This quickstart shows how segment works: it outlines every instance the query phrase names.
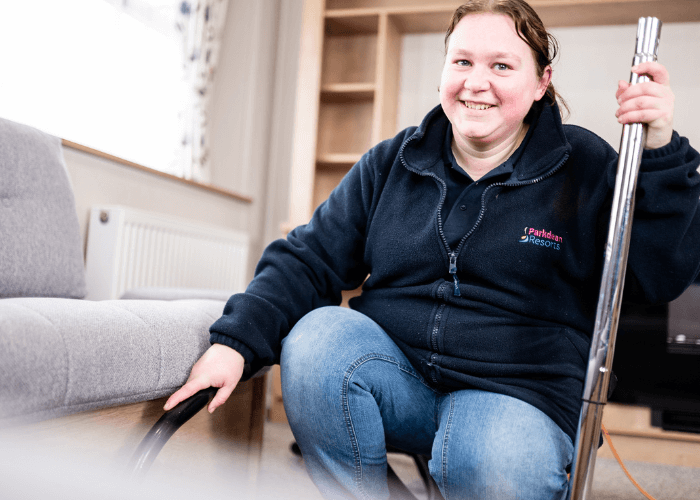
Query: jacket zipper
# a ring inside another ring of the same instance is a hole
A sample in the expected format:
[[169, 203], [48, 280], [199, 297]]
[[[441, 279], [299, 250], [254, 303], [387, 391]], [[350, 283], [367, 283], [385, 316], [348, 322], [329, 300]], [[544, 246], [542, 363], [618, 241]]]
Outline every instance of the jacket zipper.
[[[434, 351], [438, 352], [438, 340], [439, 327], [446, 304], [442, 303], [438, 308], [435, 318], [434, 324], [431, 336], [431, 346]], [[443, 297], [444, 288], [448, 285], [445, 282], [438, 287], [437, 294], [437, 298], [440, 299]]]
[[[430, 362], [427, 365], [432, 368], [437, 365], [435, 365], [435, 361], [437, 357], [437, 353], [433, 353], [430, 358]], [[430, 375], [431, 379], [434, 384], [437, 384], [438, 382], [435, 369], [431, 369]]]
[[[403, 152], [407, 144], [417, 136], [411, 136], [402, 146], [399, 152], [399, 157], [402, 163], [407, 170], [417, 173], [422, 176], [427, 176], [432, 177], [443, 187], [437, 213], [438, 221], [438, 231], [445, 247], [450, 255], [450, 262], [454, 264], [454, 272], [451, 273], [455, 280], [456, 286], [456, 293], [459, 294], [459, 282], [456, 275], [456, 256], [450, 248], [443, 231], [441, 214], [443, 205], [446, 198], [447, 185], [444, 180], [440, 178], [432, 172], [427, 172], [417, 171], [409, 167], [404, 158]], [[428, 365], [431, 380], [434, 384], [438, 383], [436, 372], [436, 363], [438, 348], [438, 341], [439, 327], [446, 304], [442, 303], [438, 308], [435, 319], [430, 341], [433, 352], [427, 365]], [[438, 287], [437, 294], [437, 298], [441, 299], [447, 284], [443, 283]]]
[[[423, 172], [410, 168], [404, 158], [403, 153], [407, 144], [417, 136], [411, 136], [402, 146], [399, 152], [399, 158], [406, 169], [420, 175], [433, 177], [443, 188], [437, 214], [438, 218], [438, 231], [449, 256], [449, 265], [448, 270], [453, 279], [453, 295], [459, 297], [461, 295], [457, 273], [457, 259], [462, 248], [467, 239], [475, 230], [482, 220], [485, 210], [485, 197], [488, 190], [496, 186], [518, 187], [537, 183], [551, 176], [559, 170], [568, 159], [569, 153], [565, 154], [558, 164], [543, 175], [533, 180], [510, 183], [501, 182], [492, 184], [486, 187], [481, 198], [481, 208], [476, 222], [469, 232], [461, 239], [455, 251], [450, 248], [443, 231], [441, 211], [446, 197], [447, 186], [445, 181], [432, 172]], [[433, 350], [428, 365], [433, 383], [437, 384], [436, 369], [436, 363], [438, 348], [439, 327], [446, 304], [442, 303], [439, 307], [436, 314], [430, 342]], [[447, 283], [442, 283], [437, 290], [437, 299], [442, 298]]]
[[569, 153], [565, 154], [558, 164], [543, 175], [537, 178], [531, 180], [512, 183], [499, 182], [488, 185], [482, 194], [481, 201], [481, 208], [476, 222], [469, 232], [460, 240], [456, 250], [452, 250], [449, 245], [444, 234], [441, 214], [443, 205], [446, 198], [447, 185], [445, 181], [432, 172], [423, 172], [410, 168], [406, 162], [403, 155], [404, 150], [410, 141], [414, 140], [418, 136], [411, 136], [402, 146], [399, 152], [399, 157], [402, 163], [407, 170], [415, 172], [423, 176], [428, 176], [434, 178], [443, 188], [437, 214], [438, 220], [438, 230], [449, 257], [448, 273], [453, 277], [453, 296], [461, 297], [460, 283], [457, 273], [457, 260], [463, 246], [466, 241], [479, 225], [483, 218], [485, 211], [485, 197], [487, 192], [493, 187], [499, 186], [518, 187], [534, 184], [546, 179], [558, 171], [563, 165], [569, 157]]
[[457, 255], [454, 251], [450, 253], [449, 273], [452, 274], [454, 286], [453, 295], [458, 297], [462, 295], [459, 288], [460, 283], [457, 274]]
[[403, 152], [406, 146], [415, 136], [411, 136], [402, 146], [400, 150], [399, 155], [402, 163], [407, 170], [415, 172], [422, 176], [433, 177], [442, 187], [442, 192], [437, 212], [438, 230], [440, 236], [449, 256], [450, 260], [448, 270], [453, 279], [454, 286], [453, 291], [453, 295], [457, 296], [461, 296], [459, 285], [459, 280], [457, 276], [457, 268], [456, 263], [458, 254], [451, 249], [444, 234], [442, 222], [442, 209], [446, 196], [447, 186], [445, 181], [432, 172], [424, 172], [411, 169], [407, 164], [403, 156]]
[[494, 183], [486, 187], [481, 197], [481, 208], [476, 222], [472, 228], [460, 241], [456, 251], [450, 255], [455, 255], [455, 265], [456, 263], [456, 258], [461, 251], [462, 247], [471, 234], [472, 234], [482, 221], [485, 210], [485, 198], [488, 191], [493, 187], [501, 186], [514, 187], [520, 187], [535, 184], [544, 180], [555, 174], [564, 164], [569, 159], [569, 153], [566, 153], [560, 161], [555, 166], [542, 176], [531, 180], [511, 183], [503, 182]]

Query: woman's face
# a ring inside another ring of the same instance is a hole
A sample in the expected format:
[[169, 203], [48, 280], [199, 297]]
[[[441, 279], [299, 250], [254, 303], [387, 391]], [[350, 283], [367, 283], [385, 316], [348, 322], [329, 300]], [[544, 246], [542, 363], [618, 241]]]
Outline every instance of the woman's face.
[[537, 75], [536, 66], [532, 50], [517, 34], [512, 20], [506, 15], [484, 13], [467, 15], [459, 21], [450, 38], [440, 86], [440, 100], [442, 107], [453, 127], [455, 139], [460, 147], [466, 146], [480, 150], [489, 149], [502, 143], [517, 133], [533, 102], [542, 98], [551, 79], [551, 66], [546, 68], [541, 79]]

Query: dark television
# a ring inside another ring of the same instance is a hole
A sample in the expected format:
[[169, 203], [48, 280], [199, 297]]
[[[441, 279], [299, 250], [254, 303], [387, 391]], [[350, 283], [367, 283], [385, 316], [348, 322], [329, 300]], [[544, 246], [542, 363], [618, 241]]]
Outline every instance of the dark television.
[[676, 300], [660, 306], [643, 306], [624, 304], [621, 311], [613, 368], [619, 381], [609, 401], [646, 406], [652, 408], [652, 425], [665, 429], [700, 433], [700, 278]]

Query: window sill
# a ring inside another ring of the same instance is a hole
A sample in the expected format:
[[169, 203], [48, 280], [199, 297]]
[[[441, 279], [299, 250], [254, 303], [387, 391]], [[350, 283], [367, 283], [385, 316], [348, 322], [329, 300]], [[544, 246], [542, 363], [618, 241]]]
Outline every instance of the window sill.
[[186, 179], [150, 168], [106, 153], [101, 151], [66, 140], [62, 139], [62, 146], [69, 148], [112, 161], [116, 163], [152, 174], [161, 177], [192, 186], [227, 197], [246, 203], [252, 203], [253, 199], [247, 196], [236, 193], [232, 191], [215, 186]]

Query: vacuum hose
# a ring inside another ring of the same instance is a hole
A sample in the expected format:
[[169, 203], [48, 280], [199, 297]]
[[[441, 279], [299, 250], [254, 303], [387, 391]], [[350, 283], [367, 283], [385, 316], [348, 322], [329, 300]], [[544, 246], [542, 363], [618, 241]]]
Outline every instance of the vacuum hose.
[[149, 431], [137, 448], [129, 464], [130, 479], [138, 479], [143, 478], [150, 468], [156, 457], [171, 436], [185, 423], [206, 406], [216, 393], [218, 388], [210, 387], [198, 392], [180, 403], [170, 410], [164, 413]]

